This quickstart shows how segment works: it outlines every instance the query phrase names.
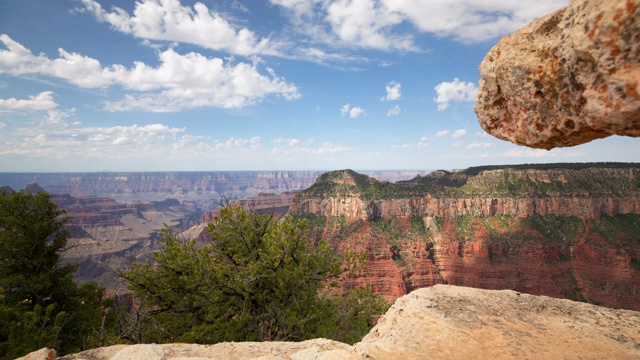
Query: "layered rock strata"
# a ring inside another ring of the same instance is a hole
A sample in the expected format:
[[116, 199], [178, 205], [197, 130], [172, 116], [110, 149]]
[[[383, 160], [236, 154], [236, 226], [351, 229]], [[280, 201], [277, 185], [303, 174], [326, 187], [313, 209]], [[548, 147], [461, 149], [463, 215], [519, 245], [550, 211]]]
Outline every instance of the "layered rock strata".
[[315, 186], [295, 195], [289, 213], [309, 220], [312, 238], [326, 238], [341, 250], [351, 249], [367, 255], [367, 271], [345, 280], [345, 288], [366, 285], [391, 300], [417, 289], [438, 284], [450, 284], [492, 289], [513, 289], [523, 292], [585, 301], [613, 307], [640, 310], [640, 183], [636, 175], [639, 168], [633, 164], [616, 168], [611, 165], [585, 165], [575, 169], [538, 169], [524, 168], [470, 169], [455, 173], [444, 172], [398, 184], [383, 183], [350, 171], [341, 171], [321, 176]]
[[640, 0], [572, 0], [569, 6], [535, 21], [509, 36], [503, 37], [486, 56], [479, 68], [481, 77], [475, 110], [482, 128], [493, 136], [529, 147], [549, 149], [576, 145], [612, 135], [640, 137]]

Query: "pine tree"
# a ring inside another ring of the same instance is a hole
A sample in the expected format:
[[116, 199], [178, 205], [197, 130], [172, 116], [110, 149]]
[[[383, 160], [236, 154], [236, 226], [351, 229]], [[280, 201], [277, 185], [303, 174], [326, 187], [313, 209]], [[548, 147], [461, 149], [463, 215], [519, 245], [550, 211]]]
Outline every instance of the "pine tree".
[[56, 349], [62, 354], [87, 348], [91, 342], [91, 329], [100, 327], [105, 302], [103, 289], [94, 284], [86, 284], [79, 287], [72, 279], [77, 266], [73, 264], [61, 265], [60, 254], [66, 247], [69, 234], [63, 227], [69, 218], [64, 216], [64, 211], [57, 208], [47, 193], [32, 194], [24, 191], [0, 194], [0, 357], [16, 357], [45, 346]]
[[[340, 256], [325, 240], [313, 245], [308, 239], [306, 220], [296, 221], [289, 216], [279, 220], [272, 215], [261, 215], [246, 211], [240, 205], [230, 205], [221, 209], [219, 214], [208, 227], [212, 242], [202, 247], [193, 240], [184, 240], [169, 230], [163, 231], [163, 248], [154, 255], [154, 264], [136, 264], [123, 276], [139, 297], [152, 306], [155, 318], [161, 325], [156, 327], [157, 333], [146, 340], [153, 341], [181, 341], [205, 343], [214, 343], [222, 341], [297, 341], [322, 336], [341, 337], [340, 329], [335, 328], [340, 321], [348, 321], [338, 313], [340, 303], [330, 289], [344, 274], [353, 270], [362, 258], [351, 254]], [[370, 328], [370, 319], [386, 309], [384, 302], [371, 294], [372, 301], [365, 299], [364, 306], [377, 311], [358, 311], [353, 318], [367, 317], [365, 329], [355, 324], [349, 328], [362, 330], [360, 337]], [[354, 339], [353, 334], [345, 334], [344, 338]]]

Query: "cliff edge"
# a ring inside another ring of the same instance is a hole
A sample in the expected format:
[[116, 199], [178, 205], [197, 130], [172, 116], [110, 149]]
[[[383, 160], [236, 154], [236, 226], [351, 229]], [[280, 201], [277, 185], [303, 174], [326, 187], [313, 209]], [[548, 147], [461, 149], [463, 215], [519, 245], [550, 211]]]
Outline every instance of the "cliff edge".
[[[566, 300], [523, 294], [511, 290], [492, 291], [445, 285], [436, 286], [417, 290], [399, 299], [395, 303], [362, 341], [351, 346], [322, 338], [298, 343], [286, 342], [246, 343], [221, 343], [212, 345], [175, 344], [119, 345], [91, 350], [58, 358], [68, 360], [105, 360], [128, 359], [150, 360], [191, 359], [326, 359], [510, 359], [514, 358], [545, 359], [551, 358], [630, 359], [640, 357], [640, 312], [610, 309], [598, 306]], [[51, 352], [43, 349], [20, 359], [54, 359]]]

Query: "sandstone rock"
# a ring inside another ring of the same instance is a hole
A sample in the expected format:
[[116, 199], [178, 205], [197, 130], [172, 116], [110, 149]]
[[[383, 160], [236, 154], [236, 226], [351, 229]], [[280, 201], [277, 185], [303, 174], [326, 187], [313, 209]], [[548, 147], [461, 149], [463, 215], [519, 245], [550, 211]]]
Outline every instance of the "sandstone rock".
[[587, 358], [630, 359], [640, 357], [640, 313], [632, 311], [614, 310], [583, 303], [517, 293], [509, 290], [493, 291], [443, 285], [417, 290], [399, 299], [361, 342], [354, 345], [354, 350], [364, 358], [381, 359], [504, 359], [523, 358], [534, 359]]
[[18, 359], [16, 360], [55, 360], [56, 358], [56, 351], [52, 349], [44, 348], [41, 349], [30, 353], [25, 356]]
[[503, 37], [487, 55], [479, 68], [481, 79], [475, 110], [482, 128], [496, 137], [529, 147], [549, 149], [576, 145], [615, 134], [636, 137], [640, 136], [640, 0], [572, 0], [569, 6], [535, 21], [511, 35]]
[[[177, 344], [121, 345], [91, 350], [59, 358], [67, 360], [101, 360], [130, 359], [169, 360], [224, 359], [299, 360], [316, 359], [320, 360], [393, 359], [509, 359], [518, 358], [539, 359], [562, 358], [615, 359], [640, 358], [640, 313], [626, 310], [614, 310], [584, 303], [523, 294], [513, 291], [494, 291], [444, 285], [417, 290], [399, 299], [362, 341], [351, 346], [326, 339], [318, 339], [301, 342], [223, 343], [211, 345]], [[31, 353], [22, 359], [34, 359]]]
[[76, 354], [68, 355], [58, 359], [64, 360], [118, 360], [125, 359], [148, 360], [185, 360], [214, 359], [237, 360], [251, 359], [256, 360], [298, 360], [315, 359], [319, 360], [360, 359], [347, 344], [325, 339], [315, 339], [302, 342], [241, 342], [237, 343], [233, 342], [220, 343], [213, 345], [203, 345], [179, 343], [173, 344], [162, 344], [118, 345], [109, 347], [93, 349]]

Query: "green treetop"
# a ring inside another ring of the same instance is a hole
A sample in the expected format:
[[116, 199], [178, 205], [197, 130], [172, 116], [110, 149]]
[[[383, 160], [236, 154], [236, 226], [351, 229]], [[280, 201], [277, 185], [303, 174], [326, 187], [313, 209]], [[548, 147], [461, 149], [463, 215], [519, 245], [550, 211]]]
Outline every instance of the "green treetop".
[[158, 325], [146, 341], [186, 341], [204, 343], [214, 343], [222, 341], [253, 341], [280, 340], [297, 341], [317, 337], [328, 337], [349, 342], [356, 341], [367, 332], [373, 323], [373, 318], [386, 310], [387, 304], [378, 296], [374, 296], [369, 289], [358, 289], [346, 297], [335, 296], [329, 288], [346, 273], [354, 270], [360, 258], [349, 253], [341, 257], [325, 240], [313, 245], [307, 238], [307, 221], [296, 221], [290, 217], [278, 220], [272, 215], [260, 215], [246, 211], [240, 205], [230, 205], [221, 209], [219, 215], [208, 225], [212, 243], [200, 247], [194, 240], [183, 240], [167, 229], [163, 234], [164, 247], [154, 255], [154, 264], [136, 264], [123, 276], [138, 296], [151, 305]]
[[78, 286], [72, 281], [76, 266], [60, 264], [60, 252], [65, 249], [69, 235], [63, 227], [68, 220], [46, 193], [33, 194], [22, 191], [9, 194], [0, 191], [0, 358], [13, 358], [46, 346], [57, 350], [62, 354], [100, 345], [95, 333], [102, 325], [104, 290], [91, 283]]

